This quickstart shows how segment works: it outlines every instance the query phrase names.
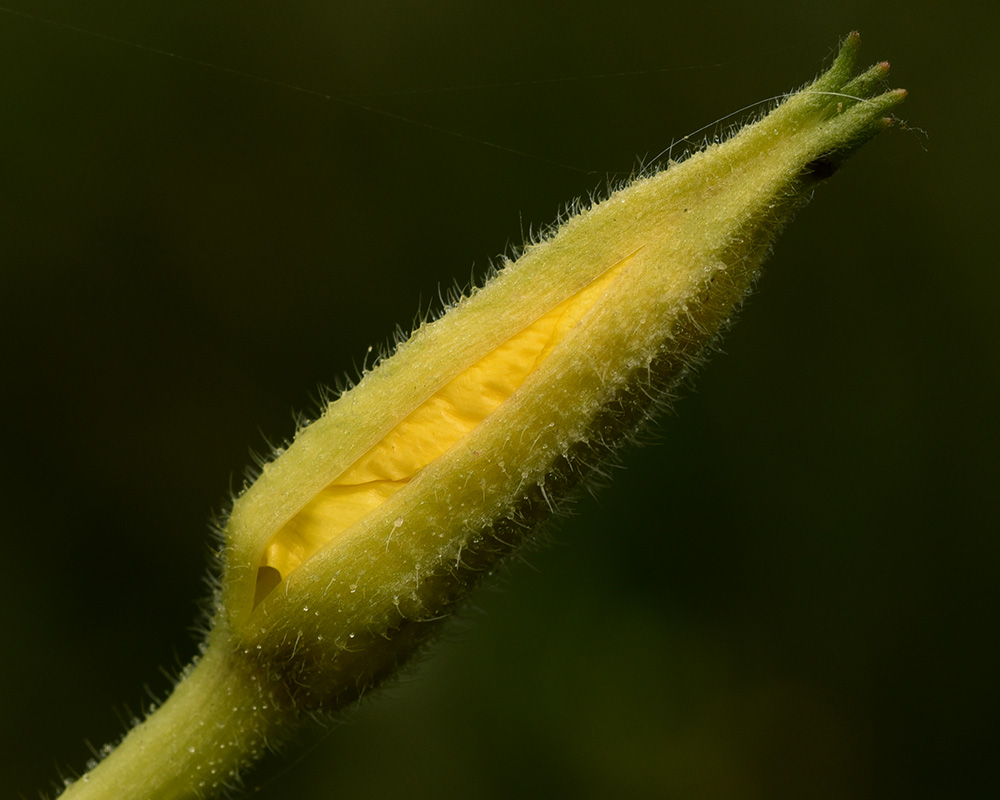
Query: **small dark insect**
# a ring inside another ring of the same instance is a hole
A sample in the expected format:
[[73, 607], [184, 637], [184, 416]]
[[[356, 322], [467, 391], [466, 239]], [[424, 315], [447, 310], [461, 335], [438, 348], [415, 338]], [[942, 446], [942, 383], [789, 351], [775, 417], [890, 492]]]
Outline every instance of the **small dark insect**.
[[809, 162], [805, 167], [803, 172], [808, 177], [816, 181], [821, 181], [830, 178], [839, 168], [842, 160], [833, 153], [827, 153]]

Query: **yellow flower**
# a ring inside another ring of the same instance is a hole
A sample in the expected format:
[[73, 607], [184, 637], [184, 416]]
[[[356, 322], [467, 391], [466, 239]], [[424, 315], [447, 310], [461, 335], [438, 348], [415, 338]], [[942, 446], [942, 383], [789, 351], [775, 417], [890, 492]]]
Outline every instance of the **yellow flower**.
[[900, 90], [871, 96], [889, 69], [884, 62], [851, 79], [859, 38], [852, 33], [829, 72], [721, 145], [716, 143], [659, 173], [643, 177], [567, 219], [440, 317], [423, 325], [296, 437], [234, 504], [227, 526], [219, 621], [301, 705], [337, 707], [393, 670], [432, 626], [578, 482], [642, 425], [725, 325], [749, 289], [781, 226], [843, 158], [889, 124], [885, 114], [905, 96]]
[[726, 324], [748, 291], [782, 224], [847, 155], [889, 124], [886, 114], [905, 96], [901, 91], [874, 94], [889, 68], [884, 62], [851, 79], [859, 38], [852, 33], [829, 72], [723, 144], [712, 145], [659, 173], [641, 178], [573, 216], [433, 322], [424, 324], [305, 429], [235, 502], [225, 528], [218, 602], [202, 658], [188, 669], [171, 697], [98, 766], [66, 790], [65, 798], [103, 800], [135, 794], [158, 800], [207, 796], [237, 783], [241, 772], [283, 734], [318, 710], [339, 708], [394, 670], [501, 557], [512, 550], [559, 501], [647, 420]]

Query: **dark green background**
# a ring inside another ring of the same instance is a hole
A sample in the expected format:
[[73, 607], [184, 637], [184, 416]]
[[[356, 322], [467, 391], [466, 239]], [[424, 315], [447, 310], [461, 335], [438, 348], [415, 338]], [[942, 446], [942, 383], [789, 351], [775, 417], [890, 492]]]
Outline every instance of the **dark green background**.
[[[998, 691], [997, 418], [1000, 278], [996, 255], [996, 19], [966, 2], [705, 4], [650, 2], [167, 2], [8, 0], [7, 7], [106, 35], [104, 39], [0, 12], [0, 330], [2, 373], [0, 764], [3, 797], [33, 797], [65, 767], [80, 768], [94, 746], [119, 737], [124, 718], [170, 686], [160, 671], [189, 660], [207, 550], [206, 519], [239, 478], [249, 450], [292, 433], [291, 409], [309, 409], [317, 383], [330, 384], [455, 280], [462, 282], [558, 209], [716, 118], [810, 80], [850, 28], [862, 30], [864, 61], [893, 60], [892, 84], [909, 88], [905, 128], [878, 139], [828, 183], [780, 241], [757, 296], [691, 393], [658, 429], [660, 444], [629, 453], [611, 488], [588, 500], [495, 589], [484, 590], [435, 650], [397, 684], [337, 723], [313, 750], [273, 761], [251, 778], [260, 798], [846, 798], [979, 797], [995, 788]], [[530, 154], [518, 154], [197, 63], [201, 60], [325, 94], [347, 95], [409, 119]], [[121, 41], [177, 53], [168, 58]]]

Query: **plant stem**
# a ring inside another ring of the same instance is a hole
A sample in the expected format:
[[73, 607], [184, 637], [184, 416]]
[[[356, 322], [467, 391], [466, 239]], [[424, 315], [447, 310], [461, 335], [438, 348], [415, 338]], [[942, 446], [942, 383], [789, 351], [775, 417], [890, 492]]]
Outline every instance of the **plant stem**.
[[167, 701], [142, 723], [130, 731], [120, 744], [97, 766], [70, 785], [61, 796], [61, 800], [122, 800], [127, 797], [151, 800], [213, 796], [221, 790], [239, 786], [238, 774], [250, 763], [260, 757], [268, 746], [268, 735], [285, 727], [282, 723], [288, 714], [275, 709], [266, 687], [260, 685], [257, 675], [246, 668], [248, 659], [235, 657], [217, 636], [212, 636], [204, 656], [187, 670]]

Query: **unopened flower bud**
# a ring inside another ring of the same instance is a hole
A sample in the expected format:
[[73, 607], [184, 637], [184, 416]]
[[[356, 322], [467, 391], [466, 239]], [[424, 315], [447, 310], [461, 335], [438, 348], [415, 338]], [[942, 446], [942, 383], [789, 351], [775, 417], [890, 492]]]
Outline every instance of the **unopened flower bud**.
[[157, 800], [208, 796], [238, 782], [241, 771], [300, 720], [341, 707], [394, 671], [486, 573], [559, 506], [560, 501], [649, 419], [733, 317], [784, 223], [843, 159], [889, 124], [888, 114], [906, 93], [874, 91], [888, 72], [884, 62], [852, 78], [859, 38], [850, 35], [830, 71], [722, 144], [714, 144], [655, 174], [644, 176], [567, 219], [435, 320], [424, 324], [308, 425], [235, 501], [224, 530], [218, 600], [203, 656], [185, 675], [163, 707], [131, 731], [114, 753], [64, 794], [79, 800], [143, 796]]
[[227, 524], [221, 615], [234, 638], [298, 706], [339, 707], [395, 669], [483, 575], [644, 422], [703, 353], [740, 305], [782, 225], [844, 157], [887, 125], [886, 114], [905, 96], [900, 90], [871, 96], [889, 68], [884, 62], [853, 78], [858, 37], [851, 34], [828, 73], [722, 144], [715, 144], [652, 176], [641, 178], [569, 218], [434, 321], [424, 324], [297, 436], [235, 503]]

